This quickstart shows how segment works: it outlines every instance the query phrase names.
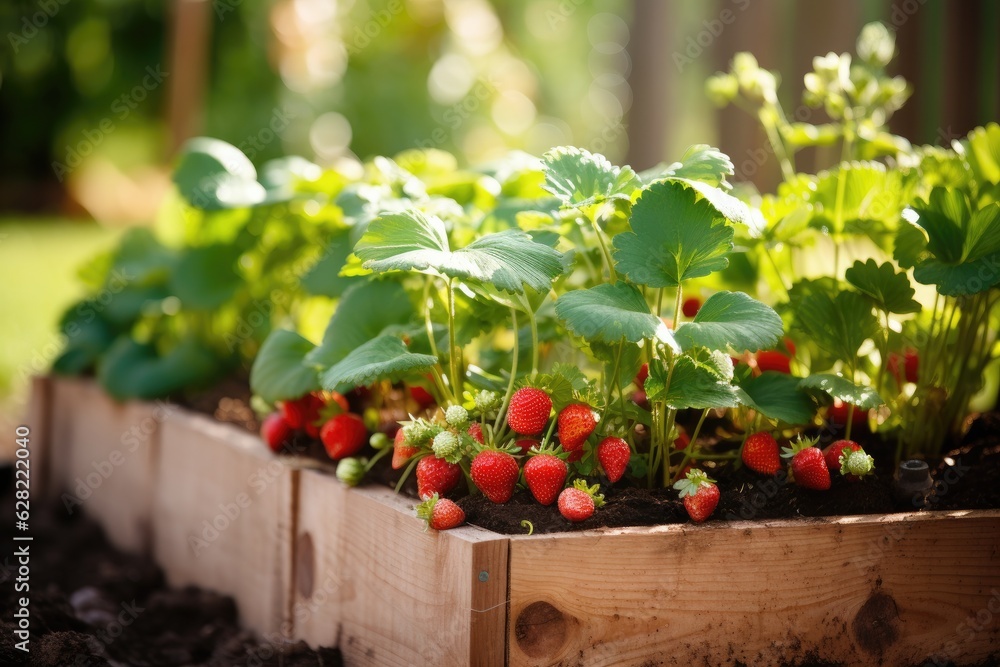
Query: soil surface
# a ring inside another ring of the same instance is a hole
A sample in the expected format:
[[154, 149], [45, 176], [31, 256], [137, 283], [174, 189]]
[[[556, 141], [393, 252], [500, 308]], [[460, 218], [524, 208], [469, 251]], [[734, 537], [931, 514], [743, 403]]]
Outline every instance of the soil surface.
[[[338, 649], [312, 650], [303, 643], [274, 645], [241, 628], [233, 599], [195, 588], [172, 589], [165, 586], [162, 571], [150, 560], [120, 553], [108, 545], [99, 527], [84, 518], [32, 503], [30, 555], [30, 654], [14, 649], [16, 625], [7, 612], [16, 609], [16, 598], [26, 594], [13, 590], [18, 567], [8, 549], [0, 566], [0, 609], [6, 610], [0, 623], [0, 665], [30, 664], [39, 667], [330, 667], [343, 665]], [[14, 545], [13, 528], [12, 468], [0, 467], [0, 542]]]

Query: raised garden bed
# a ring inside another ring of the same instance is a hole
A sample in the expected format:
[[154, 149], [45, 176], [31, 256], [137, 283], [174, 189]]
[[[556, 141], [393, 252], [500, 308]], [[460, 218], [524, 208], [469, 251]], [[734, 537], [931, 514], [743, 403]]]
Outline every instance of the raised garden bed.
[[[482, 665], [601, 664], [894, 664], [976, 664], [997, 653], [1000, 637], [1000, 510], [972, 510], [748, 522], [743, 521], [595, 530], [564, 534], [508, 536], [469, 526], [445, 532], [424, 532], [407, 499], [381, 487], [347, 488], [331, 475], [270, 454], [252, 434], [170, 405], [131, 465], [119, 464], [79, 507], [130, 549], [150, 549], [172, 584], [192, 583], [233, 596], [247, 625], [267, 635], [304, 639], [312, 645], [340, 646], [347, 665], [468, 664]], [[148, 420], [153, 404], [118, 406], [87, 381], [57, 379], [36, 385], [33, 431], [50, 437], [34, 440], [34, 456], [52, 455], [48, 494], [94, 471], [93, 466], [122, 448], [122, 435]]]

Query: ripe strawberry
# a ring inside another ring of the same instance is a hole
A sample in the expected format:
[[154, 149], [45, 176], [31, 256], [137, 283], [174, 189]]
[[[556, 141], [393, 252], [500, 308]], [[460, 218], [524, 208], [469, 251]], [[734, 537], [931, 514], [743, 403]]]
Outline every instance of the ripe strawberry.
[[525, 455], [534, 447], [536, 447], [540, 444], [539, 440], [531, 438], [524, 438], [516, 440], [515, 444], [520, 450], [520, 454]]
[[471, 464], [470, 473], [472, 480], [488, 499], [495, 503], [501, 504], [509, 501], [513, 494], [520, 470], [517, 462], [511, 454], [503, 451], [487, 449], [476, 455]]
[[517, 433], [523, 435], [536, 435], [541, 433], [547, 424], [552, 407], [551, 399], [543, 390], [531, 387], [523, 387], [514, 393], [510, 401], [507, 414], [507, 424]]
[[267, 416], [264, 420], [261, 427], [261, 437], [273, 452], [278, 452], [287, 440], [292, 431], [283, 415], [278, 411]]
[[630, 460], [631, 452], [629, 444], [621, 438], [611, 436], [601, 441], [597, 448], [597, 457], [609, 480], [614, 483], [620, 480], [624, 474]]
[[696, 297], [690, 297], [685, 299], [682, 305], [682, 312], [685, 317], [694, 318], [700, 310], [702, 303], [700, 299]]
[[394, 438], [393, 445], [392, 468], [397, 470], [403, 468], [407, 463], [409, 459], [419, 451], [419, 448], [406, 444], [404, 428], [398, 429]]
[[573, 486], [565, 489], [558, 496], [558, 509], [563, 517], [574, 523], [583, 521], [593, 516], [596, 507], [604, 505], [604, 496], [597, 493], [598, 485], [588, 487], [585, 481], [577, 479]]
[[324, 424], [320, 432], [320, 438], [328, 455], [333, 459], [337, 460], [354, 455], [363, 447], [367, 439], [367, 428], [360, 416], [350, 413], [343, 413], [332, 418]]
[[475, 440], [480, 444], [485, 444], [483, 433], [482, 426], [479, 422], [472, 422], [468, 428], [468, 434]]
[[599, 416], [588, 404], [576, 403], [565, 407], [559, 414], [557, 419], [558, 437], [565, 451], [574, 451], [580, 448], [597, 426]]
[[280, 406], [281, 412], [290, 428], [295, 429], [300, 429], [305, 428], [306, 424], [319, 418], [319, 414], [324, 404], [321, 398], [313, 392], [294, 400], [286, 401], [281, 402]]
[[419, 497], [424, 498], [434, 493], [443, 495], [455, 488], [461, 479], [462, 471], [460, 466], [435, 457], [431, 455], [421, 459], [416, 466], [416, 475]]
[[633, 392], [631, 396], [631, 400], [637, 405], [645, 409], [649, 410], [649, 403], [647, 395], [645, 391], [640, 389]]
[[919, 357], [917, 351], [911, 348], [906, 350], [904, 354], [904, 363], [905, 377], [907, 382], [914, 383], [918, 382], [919, 374]]
[[832, 472], [840, 472], [841, 468], [841, 455], [845, 452], [858, 451], [862, 449], [856, 442], [848, 440], [839, 440], [823, 449], [824, 458], [828, 468]]
[[636, 385], [639, 390], [644, 390], [644, 384], [648, 376], [649, 371], [648, 367], [648, 363], [643, 363], [638, 372], [634, 380]]
[[549, 505], [553, 503], [564, 486], [568, 471], [568, 466], [563, 460], [551, 454], [544, 453], [530, 457], [524, 467], [524, 477], [528, 488], [536, 500], [543, 505]]
[[434, 404], [435, 400], [432, 394], [423, 387], [418, 385], [409, 386], [408, 388], [409, 395], [418, 405], [420, 409], [424, 409]]
[[685, 478], [675, 483], [672, 487], [679, 491], [685, 508], [691, 520], [697, 523], [704, 522], [714, 511], [720, 499], [720, 492], [714, 480], [710, 479], [703, 471], [695, 469], [687, 473]]
[[427, 526], [436, 530], [445, 530], [457, 527], [465, 522], [465, 512], [453, 501], [440, 497], [436, 492], [415, 507], [417, 516], [427, 522]]
[[784, 347], [790, 357], [795, 357], [797, 348], [794, 342], [791, 338], [786, 336], [783, 340]]
[[758, 351], [755, 356], [758, 369], [762, 372], [769, 371], [776, 371], [785, 374], [790, 374], [790, 358], [781, 352], [773, 351]]
[[781, 467], [778, 444], [770, 433], [763, 432], [751, 434], [745, 441], [742, 452], [742, 461], [747, 467], [756, 472], [768, 475], [773, 475], [779, 471]]
[[830, 473], [823, 454], [819, 448], [815, 447], [816, 439], [805, 438], [800, 437], [791, 447], [783, 448], [782, 458], [791, 458], [791, 470], [796, 484], [805, 488], [815, 490], [828, 490], [831, 485]]
[[676, 450], [683, 450], [687, 448], [690, 444], [690, 436], [683, 430], [679, 430], [679, 433], [673, 444]]
[[[846, 425], [851, 405], [835, 398], [833, 404], [828, 408], [827, 415], [829, 420], [835, 424]], [[855, 409], [854, 414], [854, 421], [856, 422], [860, 413], [859, 409]]]

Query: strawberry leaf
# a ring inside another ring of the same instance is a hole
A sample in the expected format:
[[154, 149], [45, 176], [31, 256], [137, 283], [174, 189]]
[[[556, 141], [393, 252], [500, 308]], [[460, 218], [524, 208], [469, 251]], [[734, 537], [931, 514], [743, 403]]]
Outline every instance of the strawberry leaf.
[[169, 288], [186, 309], [211, 310], [218, 308], [231, 299], [245, 282], [237, 270], [237, 261], [241, 253], [240, 249], [230, 244], [214, 244], [185, 250], [170, 275]]
[[478, 282], [517, 294], [523, 294], [525, 285], [543, 294], [550, 289], [552, 281], [565, 271], [563, 254], [534, 240], [522, 230], [512, 229], [481, 237], [466, 247], [451, 251], [444, 222], [436, 216], [412, 209], [401, 212], [382, 215], [371, 222], [364, 235], [355, 247], [354, 252], [362, 260], [364, 268], [378, 272], [398, 270], [411, 271]]
[[352, 351], [339, 362], [321, 374], [321, 385], [325, 390], [342, 391], [350, 388], [369, 385], [380, 379], [395, 379], [414, 372], [427, 370], [436, 365], [437, 359], [430, 355], [410, 353], [400, 339], [393, 336], [384, 335], [376, 337]]
[[733, 248], [733, 228], [727, 224], [723, 215], [706, 199], [700, 199], [694, 190], [680, 183], [664, 180], [647, 187], [633, 207], [631, 221], [632, 231], [618, 234], [613, 240], [617, 266], [632, 282], [653, 287], [675, 287], [685, 280], [708, 275], [729, 266], [727, 256]]
[[994, 122], [985, 126], [974, 129], [962, 143], [963, 151], [977, 180], [983, 181], [995, 184], [1000, 182], [1000, 126]]
[[963, 246], [962, 262], [973, 262], [984, 257], [1000, 252], [1000, 202], [994, 202], [975, 212], [969, 221]]
[[885, 262], [880, 266], [871, 258], [865, 262], [857, 261], [846, 271], [845, 276], [848, 282], [875, 302], [876, 307], [885, 312], [901, 314], [920, 312], [921, 305], [913, 298], [915, 291], [910, 284], [905, 272], [896, 273], [891, 262]]
[[817, 389], [827, 394], [831, 397], [856, 406], [861, 409], [866, 410], [878, 407], [884, 404], [883, 400], [874, 389], [858, 385], [846, 378], [833, 374], [816, 374], [799, 380], [799, 387], [803, 389]]
[[645, 184], [668, 178], [675, 178], [698, 181], [716, 187], [729, 187], [725, 177], [734, 175], [734, 165], [726, 154], [715, 148], [705, 144], [695, 144], [688, 148], [681, 160], [670, 164], [663, 163], [639, 174], [641, 180]]
[[767, 349], [775, 346], [783, 333], [782, 321], [775, 311], [766, 305], [741, 292], [719, 291], [705, 301], [692, 321], [679, 325], [674, 337], [684, 350], [699, 346], [717, 350], [731, 349], [737, 351]]
[[182, 196], [194, 207], [209, 211], [251, 206], [261, 203], [266, 199], [266, 190], [257, 180], [256, 171], [252, 163], [238, 148], [220, 140], [200, 137], [189, 140], [182, 149], [178, 164], [173, 173], [173, 180]]
[[543, 168], [545, 176], [544, 189], [557, 197], [565, 208], [580, 208], [613, 199], [631, 200], [632, 192], [642, 186], [635, 172], [629, 167], [620, 168], [613, 165], [602, 155], [571, 147], [558, 147], [543, 155]]
[[325, 252], [301, 279], [302, 287], [313, 295], [324, 296], [335, 298], [340, 297], [347, 288], [358, 281], [357, 277], [339, 275], [350, 257], [354, 245], [349, 228], [336, 231], [328, 242]]
[[290, 330], [275, 330], [270, 334], [261, 347], [251, 369], [250, 380], [251, 390], [270, 404], [281, 400], [294, 399], [319, 388], [318, 370], [305, 364], [306, 357], [315, 347], [311, 342]]
[[748, 378], [739, 383], [738, 396], [743, 404], [763, 414], [769, 418], [781, 421], [791, 425], [808, 423], [815, 414], [816, 404], [799, 386], [800, 378], [773, 371], [766, 371], [759, 376]]
[[802, 281], [791, 289], [791, 301], [796, 323], [820, 348], [842, 361], [853, 361], [857, 356], [857, 352], [866, 339], [873, 337], [878, 332], [878, 323], [872, 311], [872, 304], [866, 297], [853, 292], [839, 292], [832, 296], [830, 291], [836, 287], [820, 281]]
[[635, 343], [648, 339], [656, 339], [676, 350], [680, 350], [670, 332], [660, 319], [652, 313], [645, 299], [636, 287], [623, 282], [602, 284], [590, 289], [570, 291], [558, 298], [555, 305], [556, 314], [569, 330], [591, 342], [617, 343], [623, 339]]
[[[650, 402], [661, 402], [672, 408], [679, 409], [692, 408], [699, 409], [736, 407], [740, 403], [736, 390], [727, 379], [719, 375], [720, 361], [713, 356], [709, 362], [700, 362], [689, 356], [681, 356], [674, 364], [673, 374], [669, 374], [668, 369], [660, 360], [653, 359], [649, 366], [649, 374], [644, 387]], [[731, 371], [732, 367], [727, 356], [722, 355], [729, 366]], [[670, 380], [667, 387], [668, 374]]]
[[180, 390], [207, 385], [225, 371], [225, 363], [219, 360], [216, 353], [192, 337], [186, 337], [169, 352], [160, 356], [153, 345], [137, 343], [131, 337], [120, 337], [108, 350], [98, 364], [97, 377], [102, 387], [112, 396], [119, 399], [134, 398], [148, 399], [161, 398]]

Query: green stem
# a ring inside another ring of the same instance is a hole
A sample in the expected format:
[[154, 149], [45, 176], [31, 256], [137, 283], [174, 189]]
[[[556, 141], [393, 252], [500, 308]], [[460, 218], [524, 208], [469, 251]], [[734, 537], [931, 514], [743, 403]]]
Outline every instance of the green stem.
[[676, 291], [675, 306], [672, 321], [672, 331], [676, 333], [682, 306], [682, 287], [679, 283]]
[[389, 445], [375, 454], [365, 466], [364, 470], [366, 473], [370, 471], [378, 461], [392, 451], [392, 445]]
[[516, 314], [516, 309], [511, 308], [512, 323], [514, 334], [514, 344], [512, 352], [512, 364], [510, 377], [504, 399], [494, 424], [494, 432], [499, 431], [500, 425], [503, 421], [505, 414], [513, 393], [516, 379], [519, 358], [518, 329]]
[[696, 441], [699, 435], [702, 428], [704, 422], [710, 409], [704, 409], [694, 431], [690, 439], [690, 443], [689, 447], [694, 447]]
[[459, 371], [460, 367], [459, 352], [456, 340], [455, 305], [454, 279], [448, 280], [448, 314], [449, 320], [448, 324], [449, 338], [449, 343], [450, 381], [452, 388], [453, 397], [458, 401], [462, 395], [462, 379]]
[[587, 215], [595, 231], [609, 274], [610, 280], [613, 284], [617, 282], [617, 275], [612, 262], [611, 256], [605, 241], [603, 232], [595, 217], [593, 218]]
[[[538, 336], [537, 321], [535, 313], [528, 307], [526, 311], [529, 320], [532, 348], [532, 358], [531, 377], [537, 376], [539, 365], [539, 349]], [[518, 330], [515, 327], [515, 332]]]
[[794, 180], [795, 174], [795, 169], [787, 152], [777, 126], [768, 119], [762, 111], [758, 117], [764, 129], [775, 155], [778, 159], [783, 177], [786, 182], [790, 182]]
[[766, 242], [762, 244], [765, 256], [769, 261], [774, 270], [776, 276], [786, 296], [788, 296], [789, 289], [785, 282], [784, 276], [777, 265]]
[[661, 318], [662, 314], [662, 305], [664, 293], [665, 288], [661, 287], [657, 289], [656, 308], [656, 316]]

